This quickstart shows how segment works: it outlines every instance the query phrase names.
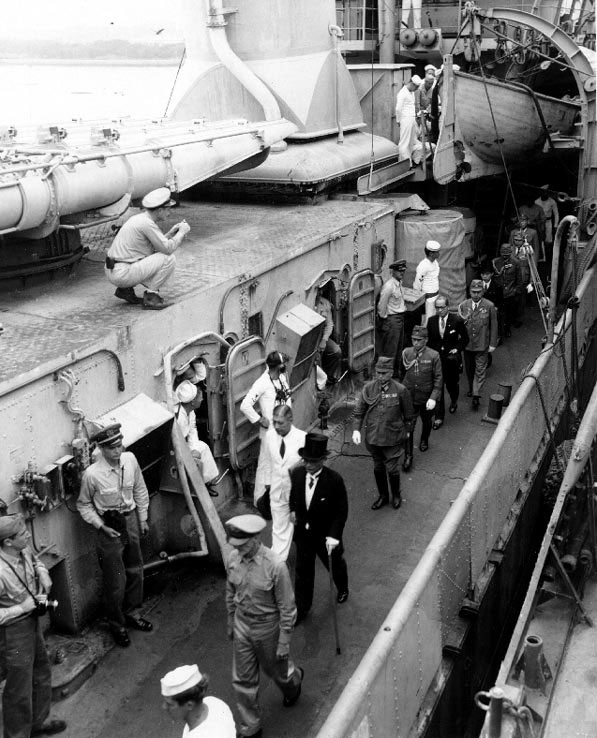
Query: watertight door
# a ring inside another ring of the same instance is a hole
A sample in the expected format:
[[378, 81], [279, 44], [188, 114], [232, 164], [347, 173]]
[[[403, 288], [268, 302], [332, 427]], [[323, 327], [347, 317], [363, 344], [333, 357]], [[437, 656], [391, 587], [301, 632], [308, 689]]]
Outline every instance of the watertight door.
[[257, 459], [259, 450], [259, 425], [250, 423], [240, 410], [240, 404], [254, 382], [265, 371], [265, 344], [261, 338], [253, 336], [233, 345], [228, 354], [226, 364], [228, 435], [230, 459], [231, 466], [236, 469], [245, 467], [252, 461]]
[[357, 372], [372, 364], [374, 360], [375, 344], [375, 275], [371, 270], [367, 269], [354, 274], [350, 281], [348, 291], [348, 367], [353, 372]]

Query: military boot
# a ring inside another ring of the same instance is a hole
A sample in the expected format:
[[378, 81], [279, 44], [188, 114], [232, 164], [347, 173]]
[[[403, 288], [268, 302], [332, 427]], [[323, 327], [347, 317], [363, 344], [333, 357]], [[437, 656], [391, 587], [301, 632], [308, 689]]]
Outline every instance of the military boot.
[[402, 467], [404, 471], [408, 471], [412, 467], [413, 456], [414, 442], [413, 435], [411, 432], [405, 442], [405, 456]]
[[401, 482], [399, 473], [389, 474], [389, 481], [392, 497], [392, 505], [394, 509], [399, 509], [402, 503], [401, 492]]
[[374, 474], [378, 490], [379, 496], [376, 501], [372, 504], [371, 509], [376, 510], [380, 509], [383, 506], [389, 504], [388, 483], [385, 469], [377, 470], [374, 469]]

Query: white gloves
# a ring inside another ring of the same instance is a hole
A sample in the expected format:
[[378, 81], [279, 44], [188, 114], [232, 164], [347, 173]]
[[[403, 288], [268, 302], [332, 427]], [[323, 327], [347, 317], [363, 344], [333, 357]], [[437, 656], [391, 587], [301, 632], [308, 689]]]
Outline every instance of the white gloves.
[[329, 555], [339, 544], [339, 540], [336, 539], [328, 536], [326, 539], [325, 543], [326, 545], [326, 549]]
[[493, 353], [491, 352], [495, 351], [496, 347], [494, 346], [489, 346], [488, 351], [489, 353]]
[[527, 284], [526, 289], [527, 293], [532, 293], [534, 289], [534, 287], [531, 283]]
[[428, 399], [426, 403], [426, 409], [427, 411], [431, 411], [435, 409], [436, 405], [436, 401], [432, 399]]
[[361, 441], [361, 435], [360, 431], [356, 430], [354, 430], [352, 434], [352, 440], [353, 444], [358, 445], [360, 445]]

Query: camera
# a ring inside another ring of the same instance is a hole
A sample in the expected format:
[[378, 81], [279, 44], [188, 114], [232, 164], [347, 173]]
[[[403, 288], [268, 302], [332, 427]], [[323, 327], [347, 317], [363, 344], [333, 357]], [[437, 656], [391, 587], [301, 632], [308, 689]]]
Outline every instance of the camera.
[[42, 616], [46, 614], [51, 611], [55, 611], [59, 604], [57, 600], [49, 599], [47, 595], [43, 594], [44, 595], [36, 595], [35, 600], [35, 607], [34, 614], [37, 616]]

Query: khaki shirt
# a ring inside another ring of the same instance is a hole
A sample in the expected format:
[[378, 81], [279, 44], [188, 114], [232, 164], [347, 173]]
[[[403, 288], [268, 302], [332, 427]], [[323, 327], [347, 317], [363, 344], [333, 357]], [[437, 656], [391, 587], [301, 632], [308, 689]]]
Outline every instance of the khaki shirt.
[[289, 643], [291, 634], [296, 618], [296, 609], [294, 593], [286, 564], [271, 550], [261, 544], [252, 558], [242, 557], [236, 548], [231, 550], [226, 562], [227, 577], [226, 592], [226, 605], [229, 618], [232, 619], [236, 613], [252, 618], [266, 620], [280, 618], [280, 643]]
[[48, 573], [46, 567], [36, 555], [27, 546], [18, 558], [0, 552], [0, 626], [11, 624], [31, 614], [29, 612], [24, 614], [20, 606], [30, 595], [30, 593], [39, 594], [42, 590], [39, 584], [38, 576], [41, 571]]
[[123, 261], [131, 263], [151, 255], [156, 252], [171, 254], [178, 248], [179, 240], [167, 239], [158, 226], [146, 211], [133, 216], [126, 221], [116, 236], [107, 253], [108, 256], [118, 261]]

